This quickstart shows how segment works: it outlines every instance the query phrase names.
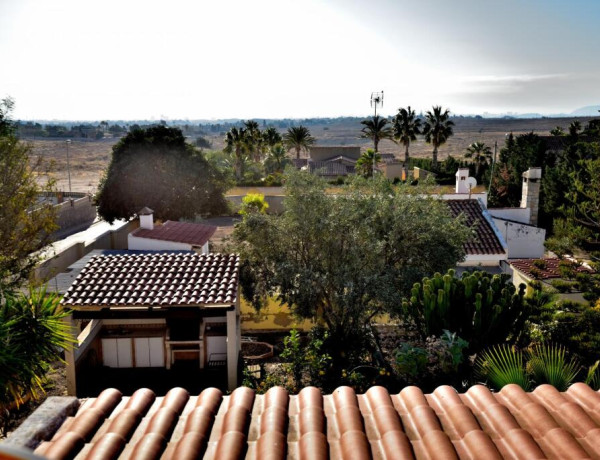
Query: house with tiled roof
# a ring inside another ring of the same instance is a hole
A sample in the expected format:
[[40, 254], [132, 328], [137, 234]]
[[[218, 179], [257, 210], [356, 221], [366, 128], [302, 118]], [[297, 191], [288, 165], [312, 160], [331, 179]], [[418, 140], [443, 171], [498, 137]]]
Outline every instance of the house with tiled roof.
[[238, 363], [241, 345], [240, 330], [239, 257], [232, 254], [201, 254], [191, 251], [123, 251], [112, 253], [106, 251], [101, 254], [92, 254], [74, 277], [61, 302], [63, 306], [72, 311], [71, 322], [85, 327], [81, 330], [76, 326], [77, 347], [67, 352], [68, 393], [76, 395], [85, 382], [103, 369], [111, 370], [118, 380], [118, 370], [136, 368], [168, 369], [186, 364], [197, 370], [221, 368], [230, 390], [238, 386]]
[[575, 261], [563, 261], [557, 258], [542, 258], [538, 259], [526, 258], [522, 259], [512, 259], [503, 262], [501, 266], [504, 272], [511, 275], [513, 283], [516, 287], [524, 283], [528, 288], [528, 292], [532, 292], [531, 282], [540, 282], [545, 289], [559, 292], [560, 299], [583, 303], [586, 303], [583, 294], [578, 288], [576, 283], [572, 280], [566, 280], [564, 276], [563, 264], [567, 264], [574, 277], [579, 273], [594, 273], [593, 269], [589, 266], [585, 264], [580, 264]]
[[146, 207], [138, 212], [140, 227], [135, 230], [128, 235], [128, 248], [131, 250], [192, 250], [206, 254], [209, 252], [209, 240], [216, 231], [216, 227], [204, 224], [173, 221], [168, 220], [161, 224], [155, 224], [152, 210]]
[[163, 397], [147, 389], [140, 389], [128, 397], [115, 389], [107, 389], [96, 397], [83, 400], [55, 397], [48, 400], [0, 445], [0, 457], [21, 448], [22, 458], [33, 452], [48, 459], [146, 459], [182, 460], [202, 458], [206, 460], [236, 459], [277, 460], [291, 459], [324, 460], [503, 459], [600, 459], [600, 394], [583, 383], [576, 383], [563, 393], [549, 385], [541, 385], [530, 393], [511, 383], [495, 394], [483, 385], [475, 385], [463, 394], [448, 386], [440, 386], [428, 395], [417, 387], [406, 387], [396, 394], [390, 394], [384, 387], [372, 387], [363, 394], [356, 394], [351, 387], [339, 387], [332, 394], [324, 395], [316, 387], [306, 387], [294, 396], [281, 387], [274, 387], [261, 395], [246, 387], [239, 387], [227, 396], [213, 387], [192, 395], [182, 388], [173, 388]]

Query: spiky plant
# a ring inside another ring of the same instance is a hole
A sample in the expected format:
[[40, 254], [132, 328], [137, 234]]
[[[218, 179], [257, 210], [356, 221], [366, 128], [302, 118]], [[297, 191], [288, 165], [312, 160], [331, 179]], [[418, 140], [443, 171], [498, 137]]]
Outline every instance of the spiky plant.
[[519, 385], [523, 390], [528, 391], [531, 386], [531, 382], [527, 373], [523, 353], [519, 350], [506, 344], [502, 344], [489, 348], [481, 353], [478, 357], [475, 363], [475, 373], [477, 377], [485, 380], [494, 388], [499, 390], [506, 385], [511, 384]]
[[579, 363], [574, 359], [568, 360], [566, 350], [563, 346], [554, 344], [540, 344], [534, 346], [528, 353], [528, 362], [527, 367], [534, 380], [538, 384], [542, 384], [546, 383], [552, 385], [560, 391], [566, 391], [567, 389], [575, 379], [579, 371]]
[[591, 387], [596, 391], [600, 390], [600, 373], [599, 369], [600, 361], [596, 361], [593, 365], [588, 368], [587, 374], [584, 382]]

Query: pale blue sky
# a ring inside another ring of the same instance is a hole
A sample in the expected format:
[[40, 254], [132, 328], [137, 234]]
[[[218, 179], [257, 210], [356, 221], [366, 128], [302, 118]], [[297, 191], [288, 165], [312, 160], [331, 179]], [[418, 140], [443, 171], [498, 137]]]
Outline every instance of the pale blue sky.
[[17, 102], [15, 117], [29, 119], [269, 118], [362, 115], [370, 114], [369, 97], [372, 91], [385, 90], [384, 113], [391, 114], [400, 106], [410, 105], [422, 111], [437, 103], [457, 113], [537, 112], [546, 113], [568, 112], [583, 106], [600, 104], [600, 1], [432, 0], [409, 1], [399, 0], [301, 0], [169, 0], [0, 0], [0, 98], [10, 94]]

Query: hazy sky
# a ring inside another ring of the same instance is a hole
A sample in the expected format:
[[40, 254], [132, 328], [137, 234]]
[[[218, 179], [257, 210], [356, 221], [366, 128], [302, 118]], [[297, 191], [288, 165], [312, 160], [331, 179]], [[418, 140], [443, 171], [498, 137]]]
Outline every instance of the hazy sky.
[[0, 0], [0, 98], [9, 95], [16, 99], [15, 118], [59, 119], [264, 118], [363, 115], [370, 113], [369, 99], [372, 91], [385, 90], [383, 113], [390, 114], [406, 104], [425, 111], [433, 104], [443, 105], [456, 113], [538, 112], [545, 113], [569, 112], [582, 106], [600, 104], [600, 1], [594, 0], [368, 0], [159, 0]]

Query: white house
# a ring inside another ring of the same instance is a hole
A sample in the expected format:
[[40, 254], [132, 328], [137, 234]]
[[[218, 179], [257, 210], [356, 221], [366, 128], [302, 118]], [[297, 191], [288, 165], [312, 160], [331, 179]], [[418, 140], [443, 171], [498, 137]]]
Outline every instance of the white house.
[[153, 211], [146, 207], [138, 212], [140, 223], [140, 227], [132, 232], [128, 236], [128, 249], [149, 251], [160, 250], [192, 250], [204, 254], [209, 254], [209, 240], [216, 231], [216, 227], [203, 224], [172, 221], [167, 221], [162, 224], [154, 225]]

